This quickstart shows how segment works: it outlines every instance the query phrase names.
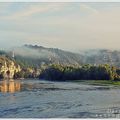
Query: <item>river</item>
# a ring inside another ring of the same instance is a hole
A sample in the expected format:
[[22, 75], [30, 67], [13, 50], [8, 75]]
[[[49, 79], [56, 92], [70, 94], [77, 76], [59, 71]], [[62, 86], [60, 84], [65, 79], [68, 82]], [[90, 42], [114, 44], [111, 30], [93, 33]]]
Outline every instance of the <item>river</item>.
[[111, 86], [93, 85], [85, 84], [77, 82], [56, 82], [41, 80], [32, 80], [26, 79], [28, 80], [4, 80], [0, 81], [0, 118], [120, 118], [120, 88], [118, 87]]

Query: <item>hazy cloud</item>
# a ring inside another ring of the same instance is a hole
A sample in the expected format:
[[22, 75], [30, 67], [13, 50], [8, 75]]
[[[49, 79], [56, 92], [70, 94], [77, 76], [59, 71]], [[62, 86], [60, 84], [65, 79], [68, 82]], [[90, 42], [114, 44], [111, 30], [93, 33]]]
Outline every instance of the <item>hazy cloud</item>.
[[[119, 49], [120, 40], [119, 42], [120, 36], [119, 32], [120, 30], [120, 4], [110, 3], [26, 3], [22, 3], [20, 4], [11, 4], [6, 6], [4, 5], [2, 9], [1, 7], [0, 18], [0, 27], [1, 25], [0, 31], [1, 35], [0, 36], [0, 44], [3, 46], [7, 47], [26, 44], [26, 43], [42, 45], [48, 47], [56, 47], [68, 50], [71, 50], [78, 51], [79, 49], [98, 48]], [[4, 3], [0, 3], [2, 7], [2, 5]], [[11, 42], [8, 45], [7, 42]]]

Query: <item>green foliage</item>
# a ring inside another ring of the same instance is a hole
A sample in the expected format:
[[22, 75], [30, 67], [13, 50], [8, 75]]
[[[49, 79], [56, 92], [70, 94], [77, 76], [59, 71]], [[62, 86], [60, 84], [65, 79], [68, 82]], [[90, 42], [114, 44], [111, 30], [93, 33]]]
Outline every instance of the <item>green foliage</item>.
[[[39, 76], [37, 74], [37, 69], [33, 68], [22, 68], [23, 69], [19, 72], [14, 74], [14, 78], [16, 79], [17, 78], [38, 78]], [[29, 70], [31, 69], [32, 71]]]
[[116, 70], [118, 69], [114, 67], [111, 67], [111, 66], [107, 64], [103, 65], [95, 66], [87, 64], [88, 65], [84, 65], [80, 67], [70, 66], [56, 65], [52, 65], [47, 68], [41, 72], [43, 73], [40, 74], [40, 78], [44, 79], [53, 80], [120, 80], [120, 76], [116, 73], [119, 72], [120, 72], [120, 70]]
[[44, 77], [47, 79], [52, 80], [52, 79], [56, 79], [57, 80], [62, 79], [63, 71], [63, 67], [61, 66], [56, 65], [52, 65], [46, 69], [42, 71], [41, 77], [45, 78]]

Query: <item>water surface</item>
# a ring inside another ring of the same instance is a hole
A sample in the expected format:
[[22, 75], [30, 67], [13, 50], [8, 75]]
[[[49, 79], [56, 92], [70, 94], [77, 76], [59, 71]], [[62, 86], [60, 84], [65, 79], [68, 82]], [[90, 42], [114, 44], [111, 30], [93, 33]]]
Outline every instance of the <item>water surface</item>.
[[85, 84], [77, 82], [54, 82], [42, 80], [36, 80], [32, 79], [34, 80], [6, 80], [0, 81], [0, 118], [112, 118], [120, 118], [120, 88], [112, 86], [94, 85]]

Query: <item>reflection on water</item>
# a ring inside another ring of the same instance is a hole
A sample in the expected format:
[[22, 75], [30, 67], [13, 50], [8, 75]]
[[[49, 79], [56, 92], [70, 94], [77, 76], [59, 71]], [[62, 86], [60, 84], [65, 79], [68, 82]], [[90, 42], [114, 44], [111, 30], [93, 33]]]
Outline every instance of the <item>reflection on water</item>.
[[7, 93], [7, 92], [12, 93], [17, 92], [15, 91], [20, 91], [21, 87], [21, 85], [19, 81], [16, 81], [12, 79], [8, 80], [4, 80], [0, 82], [0, 92]]

